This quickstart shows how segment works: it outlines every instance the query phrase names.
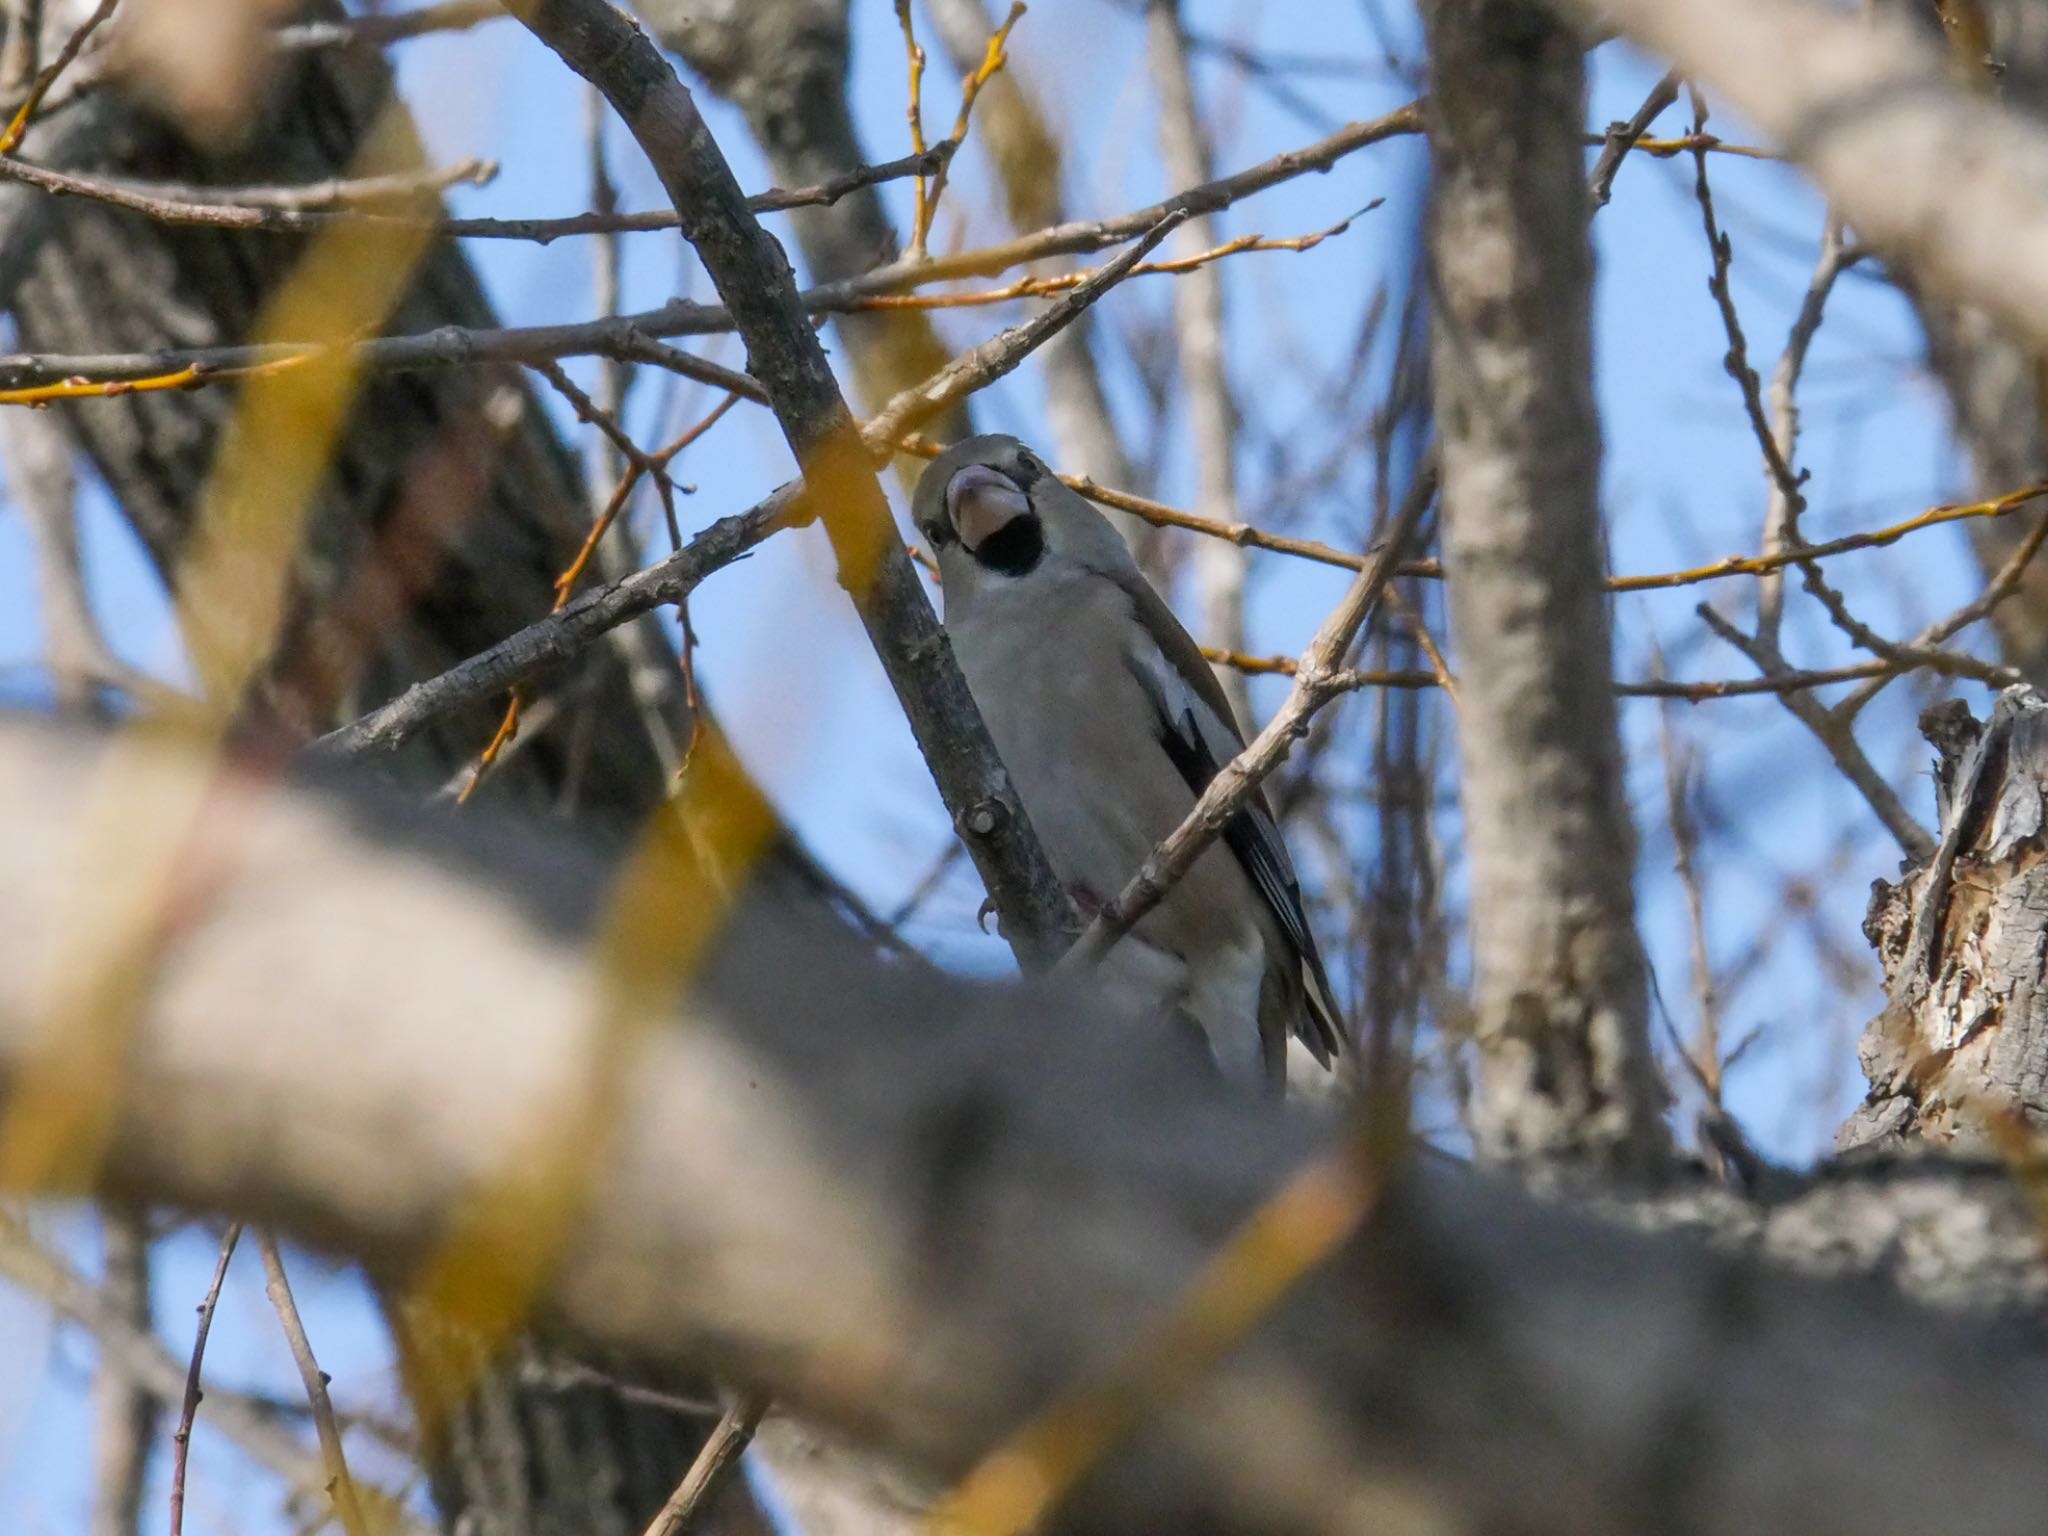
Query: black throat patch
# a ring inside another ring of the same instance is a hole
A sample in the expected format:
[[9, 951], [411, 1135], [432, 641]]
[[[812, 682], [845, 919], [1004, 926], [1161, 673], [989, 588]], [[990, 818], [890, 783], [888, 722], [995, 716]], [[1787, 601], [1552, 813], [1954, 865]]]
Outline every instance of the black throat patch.
[[1042, 521], [1036, 513], [1026, 513], [1013, 518], [971, 551], [973, 558], [984, 567], [1004, 576], [1019, 577], [1031, 573], [1046, 552]]

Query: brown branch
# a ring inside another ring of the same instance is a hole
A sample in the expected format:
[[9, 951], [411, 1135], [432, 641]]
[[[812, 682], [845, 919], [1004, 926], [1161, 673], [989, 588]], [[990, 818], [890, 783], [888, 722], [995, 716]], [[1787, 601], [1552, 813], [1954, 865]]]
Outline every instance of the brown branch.
[[1677, 100], [1679, 77], [1669, 72], [1658, 82], [1629, 120], [1611, 124], [1600, 140], [1602, 151], [1589, 178], [1589, 194], [1594, 211], [1606, 206], [1611, 199], [1613, 183], [1629, 152], [1639, 144], [1654, 119]]
[[318, 740], [314, 754], [356, 759], [392, 753], [426, 725], [450, 712], [512, 690], [548, 670], [574, 659], [609, 631], [659, 607], [683, 601], [705, 577], [744, 556], [770, 534], [792, 523], [801, 486], [791, 483], [744, 512], [718, 520], [696, 536], [680, 551], [619, 581], [573, 600], [557, 612], [440, 674], [413, 685], [389, 703]]
[[242, 1222], [234, 1221], [227, 1226], [211, 1281], [199, 1305], [194, 1344], [182, 1398], [179, 1423], [173, 1437], [173, 1467], [170, 1492], [169, 1536], [182, 1536], [190, 1440], [202, 1394], [200, 1382], [204, 1352], [225, 1276], [242, 1230]]
[[37, 110], [58, 80], [70, 67], [93, 34], [112, 16], [121, 0], [101, 0], [100, 4], [89, 14], [66, 40], [56, 57], [35, 76], [22, 102], [4, 132], [0, 132], [0, 157], [9, 157], [20, 145]]
[[742, 1393], [722, 1416], [668, 1501], [647, 1525], [644, 1536], [678, 1536], [716, 1490], [720, 1481], [739, 1461], [770, 1403], [766, 1394]]
[[[495, 173], [495, 165], [470, 159], [439, 171], [306, 186], [215, 189], [131, 182], [83, 175], [8, 157], [0, 160], [0, 175], [58, 196], [73, 196], [132, 211], [166, 224], [288, 234], [308, 232], [344, 222], [432, 232], [441, 237], [530, 241], [545, 245], [563, 237], [670, 231], [680, 226], [673, 210], [621, 214], [604, 212], [538, 219], [421, 217], [369, 208], [320, 208], [317, 203], [375, 203], [467, 182], [481, 185]], [[830, 204], [858, 189], [943, 167], [954, 150], [951, 140], [929, 150], [883, 164], [862, 167], [810, 186], [787, 190], [775, 188], [748, 198], [748, 206], [757, 214]]]
[[[785, 486], [747, 511], [717, 521], [673, 555], [611, 585], [564, 604], [558, 612], [436, 676], [412, 686], [402, 696], [320, 740], [315, 752], [350, 759], [392, 752], [428, 724], [454, 710], [511, 690], [574, 658], [605, 633], [661, 606], [684, 603], [699, 583], [797, 519], [798, 486]], [[899, 424], [942, 409], [1015, 368], [1031, 352], [1080, 315], [1167, 233], [1163, 225], [1043, 313], [960, 356], [931, 379], [897, 397], [860, 433], [863, 450], [872, 458], [884, 458], [901, 435]], [[706, 430], [727, 407], [723, 406], [651, 457], [663, 465]]]
[[[118, 1302], [0, 1213], [0, 1276], [38, 1297], [57, 1315], [91, 1335], [104, 1363], [117, 1369], [158, 1404], [181, 1409], [181, 1439], [174, 1439], [171, 1489], [177, 1502], [174, 1532], [182, 1527], [185, 1454], [197, 1412], [188, 1420], [180, 1407], [194, 1391], [207, 1407], [206, 1426], [300, 1497], [323, 1497], [327, 1476], [323, 1461], [279, 1421], [297, 1406], [211, 1386], [200, 1390], [197, 1372], [171, 1355], [152, 1330], [128, 1316]], [[417, 1448], [401, 1427], [371, 1418], [354, 1419], [400, 1455], [413, 1456]], [[414, 1522], [402, 1519], [387, 1536], [425, 1536]], [[209, 1327], [219, 1292], [213, 1285], [202, 1308], [202, 1324]], [[379, 1498], [396, 1510], [399, 1501], [380, 1493]]]
[[293, 1297], [276, 1239], [260, 1227], [255, 1234], [266, 1277], [266, 1291], [283, 1327], [309, 1403], [328, 1479], [327, 1489], [346, 1536], [370, 1536], [370, 1528], [347, 1465], [342, 1438], [327, 1389], [327, 1377], [318, 1366]]
[[1069, 904], [1018, 801], [901, 541], [855, 425], [780, 250], [758, 225], [690, 96], [661, 54], [633, 24], [603, 0], [538, 0], [520, 10], [521, 21], [608, 97], [646, 153], [748, 347], [749, 361], [805, 477], [804, 513], [823, 523], [845, 587], [891, 682], [955, 825], [963, 835], [1023, 961], [1041, 964], [1053, 955], [1069, 920]]
[[[1786, 708], [1809, 728], [1833, 761], [1911, 858], [1920, 859], [1932, 854], [1933, 838], [1908, 811], [1859, 746], [1851, 726], [1803, 691], [1782, 689], [1777, 692]], [[1752, 660], [1765, 678], [1777, 679], [1791, 671], [1775, 644], [1764, 636], [1747, 636], [1704, 603], [1697, 610], [1703, 621], [1720, 637]]]
[[1131, 244], [1114, 260], [1095, 270], [1049, 307], [952, 360], [933, 377], [896, 396], [862, 428], [862, 437], [871, 454], [885, 462], [903, 439], [951, 405], [1013, 371], [1025, 358], [1081, 315], [1115, 285], [1141, 268], [1143, 258], [1181, 223], [1182, 214], [1171, 213]]

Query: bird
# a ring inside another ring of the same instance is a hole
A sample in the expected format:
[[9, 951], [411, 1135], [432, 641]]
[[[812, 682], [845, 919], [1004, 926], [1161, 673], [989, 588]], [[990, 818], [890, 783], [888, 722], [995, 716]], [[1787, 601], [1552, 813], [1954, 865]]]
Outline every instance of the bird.
[[[927, 465], [912, 495], [912, 517], [936, 556], [943, 601], [943, 628], [1021, 803], [1055, 873], [1086, 918], [1111, 904], [1151, 851], [1185, 819], [1203, 789], [1245, 745], [1227, 698], [1199, 648], [1143, 574], [1120, 535], [1096, 507], [1060, 480], [1032, 450], [1013, 436], [986, 433], [956, 442]], [[1136, 999], [1198, 1028], [1226, 1081], [1274, 1093], [1284, 1091], [1287, 1039], [1294, 1034], [1326, 1070], [1345, 1046], [1341, 1014], [1312, 932], [1292, 861], [1264, 794], [1257, 792], [1189, 871], [1102, 961], [1106, 983], [1128, 1003]]]

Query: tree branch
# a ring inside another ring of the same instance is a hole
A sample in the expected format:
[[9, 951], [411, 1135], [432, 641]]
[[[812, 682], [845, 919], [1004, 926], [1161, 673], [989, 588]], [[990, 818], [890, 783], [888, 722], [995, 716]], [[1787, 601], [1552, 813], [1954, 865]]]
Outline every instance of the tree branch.
[[1067, 932], [1070, 906], [1033, 833], [908, 556], [780, 248], [761, 230], [687, 92], [654, 45], [605, 0], [539, 0], [520, 8], [521, 20], [609, 99], [646, 152], [748, 348], [748, 371], [761, 383], [805, 478], [804, 515], [822, 522], [838, 563], [839, 580], [855, 604], [943, 798], [1025, 963], [1048, 962]]
[[[1114, 1355], [1177, 1297], [1210, 1250], [1308, 1153], [1312, 1127], [1227, 1096], [1070, 998], [899, 972], [788, 941], [756, 911], [682, 1027], [649, 1040], [621, 1115], [615, 1153], [544, 1300], [547, 1326], [650, 1375], [690, 1364], [814, 1411], [941, 1473], [963, 1467], [1054, 1389]], [[1203, 1528], [1220, 1516], [1307, 1531], [1357, 1530], [1359, 1511], [1397, 1507], [1434, 1528], [1605, 1536], [1684, 1528], [1696, 1536], [1900, 1536], [1935, 1529], [2032, 1536], [2048, 1493], [2048, 1375], [2027, 1335], [1942, 1323], [1878, 1286], [1790, 1280], [1678, 1236], [1634, 1234], [1425, 1159], [1405, 1174], [1372, 1225], [1083, 1491], [1096, 1513], [1146, 1531]], [[533, 1100], [591, 1050], [584, 938], [604, 872], [573, 845], [476, 814], [451, 825], [380, 805], [223, 788], [237, 858], [205, 906], [188, 913], [129, 1054], [98, 1191], [267, 1220], [398, 1276], [436, 1249], [461, 1203], [526, 1142]], [[2012, 1265], [2001, 1296], [2030, 1308], [2043, 1280], [2025, 1203], [2001, 1174], [1911, 1169], [1894, 1190], [1873, 1176], [1818, 1181], [1752, 1211], [1701, 1190], [1658, 1208], [1660, 1222], [1721, 1228], [1742, 1245], [1815, 1268], [1913, 1266], [1944, 1276], [1994, 1253]], [[0, 834], [16, 876], [0, 884], [0, 1091], [43, 1043], [30, 997], [100, 749], [42, 724], [0, 723]], [[181, 748], [139, 755], [124, 792], [146, 811]]]

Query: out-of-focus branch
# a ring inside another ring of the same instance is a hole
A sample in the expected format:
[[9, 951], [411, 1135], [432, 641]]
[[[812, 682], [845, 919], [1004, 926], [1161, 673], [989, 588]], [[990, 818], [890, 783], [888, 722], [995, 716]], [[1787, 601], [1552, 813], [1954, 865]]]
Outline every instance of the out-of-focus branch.
[[1471, 873], [1479, 1069], [1470, 1111], [1480, 1148], [1497, 1157], [1590, 1156], [1637, 1168], [1656, 1165], [1666, 1148], [1660, 1088], [1649, 1042], [1646, 977], [1633, 904], [1633, 846], [1611, 682], [1611, 641], [1602, 582], [1599, 424], [1591, 390], [1591, 267], [1581, 135], [1585, 98], [1581, 40], [1532, 0], [1436, 0], [1429, 7], [1434, 181], [1429, 246], [1436, 421], [1442, 433], [1444, 566], [1460, 667], [1461, 790]]
[[37, 595], [52, 688], [61, 709], [90, 713], [99, 707], [101, 688], [112, 685], [148, 695], [152, 685], [115, 659], [100, 631], [87, 594], [75, 521], [75, 485], [70, 445], [59, 426], [41, 413], [21, 411], [0, 414], [0, 445], [7, 466], [9, 498], [27, 525], [35, 559]]
[[[733, 939], [746, 956], [696, 1001], [689, 1026], [649, 1041], [621, 1115], [614, 1160], [545, 1297], [547, 1324], [649, 1374], [688, 1362], [810, 1408], [935, 1470], [958, 1469], [1062, 1383], [1110, 1357], [1177, 1297], [1211, 1248], [1305, 1155], [1307, 1127], [1229, 1097], [1069, 999], [904, 973], [828, 952], [793, 957], [771, 922]], [[1397, 1508], [1426, 1528], [1611, 1536], [1682, 1527], [1703, 1536], [1900, 1536], [1938, 1528], [2032, 1536], [2048, 1493], [2048, 1375], [2015, 1335], [1940, 1324], [1880, 1286], [1789, 1280], [1686, 1239], [1627, 1232], [1424, 1160], [1409, 1170], [1367, 1229], [1089, 1485], [1092, 1509], [1127, 1529], [1180, 1530], [1255, 1520], [1303, 1531], [1356, 1531], [1360, 1509]], [[571, 845], [476, 816], [413, 840], [401, 811], [237, 791], [219, 806], [235, 823], [236, 866], [189, 923], [144, 1011], [97, 1190], [275, 1221], [389, 1274], [409, 1273], [442, 1239], [456, 1209], [529, 1132], [532, 1101], [590, 1050], [583, 932], [604, 874]], [[2006, 1179], [1964, 1172], [1818, 1183], [1775, 1211], [1744, 1212], [1701, 1192], [1665, 1210], [1810, 1266], [1965, 1265], [1995, 1249], [2028, 1255], [2025, 1205]], [[0, 883], [0, 1087], [42, 1043], [26, 995], [99, 749], [37, 722], [0, 725], [0, 828], [16, 878]], [[181, 768], [144, 753], [126, 790], [144, 807]], [[1937, 1242], [1899, 1232], [1914, 1210], [1967, 1211]], [[1677, 1460], [1686, 1476], [1644, 1483], [1643, 1469]], [[1877, 1381], [1884, 1412], [1848, 1414]]]
[[[1011, 229], [1019, 235], [1065, 223], [1061, 150], [1013, 62], [987, 84], [978, 107], [977, 136], [995, 164]], [[1103, 388], [1096, 355], [1097, 330], [1085, 316], [1045, 348], [1041, 359], [1046, 419], [1059, 461], [1075, 472], [1112, 485], [1130, 485], [1133, 474]], [[982, 0], [925, 0], [948, 61], [964, 76], [976, 69], [985, 40], [996, 23]], [[1109, 517], [1148, 568], [1157, 568], [1159, 551], [1143, 524], [1112, 510]]]
[[[157, 1399], [118, 1363], [104, 1357], [98, 1364], [93, 1387], [94, 1426], [92, 1536], [138, 1536], [143, 1496], [149, 1473], [159, 1407]], [[104, 1267], [101, 1295], [112, 1312], [138, 1333], [148, 1334], [152, 1328], [148, 1219], [138, 1211], [108, 1211], [101, 1224]]]
[[[1195, 471], [1195, 509], [1199, 515], [1221, 522], [1238, 521], [1236, 444], [1238, 423], [1226, 364], [1224, 274], [1215, 265], [1204, 265], [1180, 277], [1173, 290], [1176, 339], [1189, 444]], [[1158, 141], [1169, 184], [1197, 186], [1215, 179], [1207, 129], [1201, 113], [1177, 0], [1148, 0], [1145, 16], [1148, 56], [1159, 106]], [[1245, 638], [1244, 604], [1249, 562], [1244, 549], [1213, 542], [1197, 546], [1191, 564], [1194, 612], [1201, 632], [1215, 645], [1242, 650]], [[1191, 256], [1218, 244], [1215, 220], [1206, 213], [1193, 215], [1174, 238], [1180, 255]], [[1242, 674], [1216, 669], [1240, 722], [1250, 729], [1250, 700]]]
[[750, 371], [761, 383], [804, 475], [804, 515], [822, 521], [838, 563], [838, 575], [859, 613], [942, 795], [1019, 952], [1028, 963], [1048, 961], [1064, 940], [1071, 909], [1004, 770], [898, 534], [858, 433], [778, 246], [761, 230], [687, 92], [654, 46], [606, 0], [539, 0], [521, 10], [521, 20], [606, 95], [646, 153], [747, 345]]
[[1681, 0], [1570, 0], [1572, 8], [1660, 55], [1742, 112], [1807, 170], [1858, 236], [1953, 301], [1980, 305], [2036, 350], [2048, 345], [2048, 125], [2001, 108], [1958, 83], [1940, 46], [1889, 14], [1870, 16], [1811, 0], [1730, 0], [1708, 7]]
[[[636, 0], [636, 7], [661, 42], [679, 53], [713, 90], [740, 107], [777, 180], [789, 185], [817, 181], [865, 162], [847, 95], [847, 0]], [[870, 410], [944, 363], [944, 347], [926, 315], [847, 315], [835, 326], [847, 348], [856, 398]], [[830, 206], [802, 209], [792, 216], [793, 231], [812, 279], [824, 284], [854, 277], [896, 256], [897, 240], [879, 195], [863, 188]], [[971, 433], [971, 413], [963, 406], [949, 413], [937, 429], [950, 440]]]

